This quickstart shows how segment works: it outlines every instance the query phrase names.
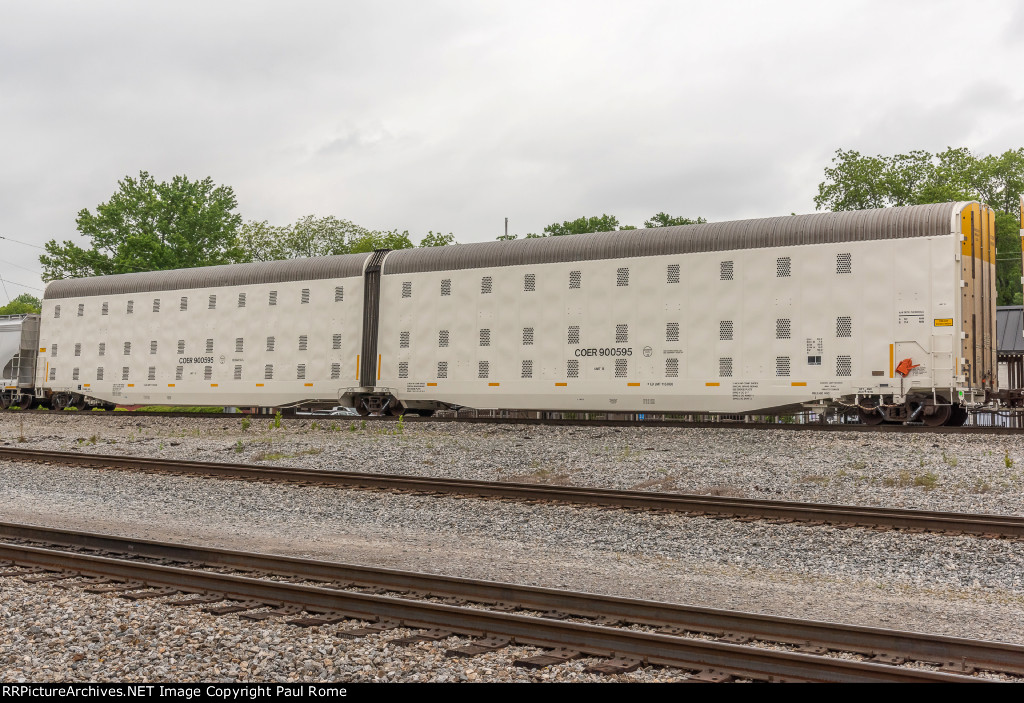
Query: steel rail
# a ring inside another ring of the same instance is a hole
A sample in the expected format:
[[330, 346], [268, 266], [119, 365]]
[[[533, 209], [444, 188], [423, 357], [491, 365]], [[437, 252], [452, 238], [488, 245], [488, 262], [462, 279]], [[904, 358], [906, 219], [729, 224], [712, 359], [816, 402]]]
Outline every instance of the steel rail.
[[[644, 428], [758, 430], [880, 433], [965, 434], [991, 435], [1024, 434], [1024, 428], [992, 426], [931, 427], [923, 425], [884, 424], [880, 425], [746, 422], [741, 421], [631, 420], [468, 417], [426, 417], [404, 416], [405, 423], [449, 423], [587, 427], [596, 428], [621, 427]], [[121, 411], [111, 412], [28, 410], [6, 411], [12, 417], [20, 415], [39, 417], [155, 418], [180, 418], [206, 420], [217, 420], [249, 418], [253, 420], [273, 420], [273, 415], [255, 415], [247, 413], [214, 413]], [[400, 418], [393, 416], [375, 416], [283, 415], [283, 421], [307, 420], [323, 422], [349, 422], [353, 421], [394, 422]]]
[[727, 497], [489, 481], [261, 466], [242, 464], [182, 461], [143, 457], [119, 456], [0, 447], [0, 460], [18, 460], [98, 467], [283, 482], [525, 500], [557, 501], [574, 504], [649, 510], [661, 510], [694, 514], [893, 528], [1024, 539], [1024, 517], [989, 514], [955, 513], [876, 507], [810, 503]]
[[688, 669], [721, 668], [742, 676], [760, 680], [781, 679], [791, 681], [841, 682], [976, 682], [980, 679], [960, 675], [715, 642], [520, 615], [223, 574], [8, 544], [0, 544], [0, 558], [22, 565], [132, 581], [189, 592], [215, 592], [233, 600], [256, 601], [277, 607], [290, 606], [370, 621], [389, 620], [411, 628], [442, 628], [464, 635], [487, 635], [513, 638], [516, 643], [551, 648], [568, 647], [596, 657], [629, 657], [653, 664]]
[[894, 630], [840, 624], [635, 599], [357, 565], [154, 541], [20, 524], [0, 523], [0, 540], [22, 540], [164, 560], [263, 572], [368, 587], [390, 588], [396, 591], [464, 599], [482, 603], [512, 603], [526, 610], [563, 612], [577, 616], [675, 628], [688, 632], [725, 633], [793, 645], [873, 655], [885, 653], [909, 659], [1024, 675], [1024, 646]]

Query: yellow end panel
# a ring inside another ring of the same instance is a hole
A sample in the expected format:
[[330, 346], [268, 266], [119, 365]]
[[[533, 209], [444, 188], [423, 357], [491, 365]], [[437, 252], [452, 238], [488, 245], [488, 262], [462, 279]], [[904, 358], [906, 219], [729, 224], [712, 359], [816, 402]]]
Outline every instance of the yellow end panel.
[[961, 233], [965, 236], [962, 245], [962, 254], [964, 257], [971, 256], [972, 252], [973, 235], [972, 228], [972, 220], [971, 216], [976, 206], [973, 204], [961, 210]]

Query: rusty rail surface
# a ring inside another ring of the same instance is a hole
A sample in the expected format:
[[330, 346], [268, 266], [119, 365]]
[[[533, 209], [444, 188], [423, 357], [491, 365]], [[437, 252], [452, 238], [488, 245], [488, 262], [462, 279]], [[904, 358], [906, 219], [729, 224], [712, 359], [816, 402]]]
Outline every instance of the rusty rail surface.
[[467, 496], [552, 501], [581, 505], [681, 512], [691, 515], [707, 515], [860, 526], [1009, 538], [1024, 538], [1024, 517], [843, 505], [609, 489], [574, 486], [562, 486], [306, 469], [225, 463], [182, 461], [143, 457], [119, 456], [0, 447], [0, 460], [14, 460], [228, 478]]
[[[968, 675], [839, 658], [661, 633], [652, 633], [578, 622], [341, 590], [333, 582], [329, 587], [305, 585], [7, 543], [1, 543], [0, 560], [57, 572], [111, 578], [189, 593], [213, 593], [257, 607], [292, 607], [311, 612], [417, 628], [441, 628], [461, 635], [511, 638], [515, 643], [551, 648], [570, 648], [591, 656], [624, 658], [696, 671], [711, 668], [758, 680], [851, 682], [906, 681], [961, 682], [982, 680]], [[597, 616], [631, 622], [673, 625], [705, 633], [711, 628], [748, 623], [754, 631], [781, 630], [776, 639], [796, 638], [810, 647], [814, 642], [833, 643], [842, 651], [871, 651], [897, 664], [912, 650], [916, 658], [969, 672], [976, 668], [1015, 672], [1024, 668], [1024, 647], [865, 628], [846, 628], [834, 625], [592, 595], [362, 567], [103, 536], [5, 524], [0, 529], [5, 538], [75, 542], [96, 549], [111, 549], [168, 560], [207, 560], [217, 564], [313, 578], [410, 585], [487, 600], [514, 598], [535, 607], [555, 602]]]

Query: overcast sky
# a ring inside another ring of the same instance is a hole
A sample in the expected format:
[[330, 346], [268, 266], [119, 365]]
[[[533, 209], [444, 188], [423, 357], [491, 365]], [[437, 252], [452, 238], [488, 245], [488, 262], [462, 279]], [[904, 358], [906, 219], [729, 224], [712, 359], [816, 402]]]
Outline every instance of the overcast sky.
[[[306, 214], [333, 215], [372, 229], [408, 229], [416, 242], [429, 230], [453, 232], [459, 242], [494, 240], [508, 216], [512, 233], [538, 232], [550, 222], [606, 213], [635, 226], [658, 211], [715, 221], [810, 212], [823, 171], [838, 148], [881, 154], [965, 146], [982, 155], [1024, 146], [1024, 3], [1016, 2], [564, 2], [386, 2], [270, 1], [0, 2], [0, 236], [40, 246], [51, 238], [77, 240], [75, 213], [110, 199], [120, 179], [146, 169], [160, 181], [181, 174], [233, 187], [242, 217], [284, 225]], [[10, 296], [40, 288], [38, 249], [0, 239], [0, 275]]]

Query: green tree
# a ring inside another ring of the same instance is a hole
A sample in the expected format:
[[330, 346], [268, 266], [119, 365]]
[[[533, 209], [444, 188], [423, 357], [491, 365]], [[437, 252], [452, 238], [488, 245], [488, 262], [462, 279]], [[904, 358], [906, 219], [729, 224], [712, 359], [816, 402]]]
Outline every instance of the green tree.
[[350, 253], [353, 242], [363, 239], [370, 231], [347, 220], [341, 220], [332, 216], [319, 217], [308, 215], [297, 220], [294, 224], [283, 226], [270, 225], [267, 221], [250, 221], [240, 227], [238, 235], [238, 247], [242, 251], [240, 261], [265, 261], [334, 255]]
[[889, 156], [863, 156], [859, 152], [838, 150], [814, 199], [817, 208], [837, 211], [956, 201], [977, 200], [991, 206], [996, 212], [997, 268], [997, 305], [1020, 304], [1024, 301], [1020, 281], [1022, 267], [1019, 238], [1020, 223], [1018, 219], [1019, 196], [1024, 190], [1024, 148], [1009, 150], [1000, 155], [975, 156], [967, 148], [949, 148], [935, 155], [920, 150]]
[[45, 245], [47, 254], [40, 256], [44, 280], [143, 271], [195, 267], [229, 263], [240, 258], [236, 243], [236, 231], [241, 223], [241, 217], [234, 212], [237, 202], [231, 187], [215, 185], [211, 178], [193, 182], [184, 176], [175, 176], [171, 182], [158, 182], [144, 170], [137, 179], [127, 177], [118, 183], [119, 189], [108, 201], [97, 206], [95, 214], [86, 209], [79, 211], [76, 221], [78, 231], [90, 241], [90, 248], [82, 248], [70, 241], [59, 243], [53, 239]]
[[37, 313], [41, 312], [41, 300], [27, 293], [23, 293], [12, 300], [7, 304], [0, 307], [0, 315], [14, 315], [30, 313]]
[[707, 223], [705, 218], [699, 216], [696, 220], [686, 217], [669, 215], [663, 212], [660, 212], [644, 222], [645, 228], [652, 228]]
[[419, 245], [421, 247], [427, 247], [444, 246], [457, 244], [452, 233], [444, 234], [428, 231], [428, 234], [421, 241]]
[[600, 216], [586, 217], [581, 217], [575, 220], [552, 224], [544, 227], [545, 236], [557, 236], [598, 232], [614, 231], [619, 229], [619, 223], [616, 217], [604, 214]]
[[414, 248], [408, 231], [391, 230], [386, 232], [368, 231], [361, 237], [353, 241], [351, 247], [351, 253], [366, 253], [381, 249], [399, 249]]

